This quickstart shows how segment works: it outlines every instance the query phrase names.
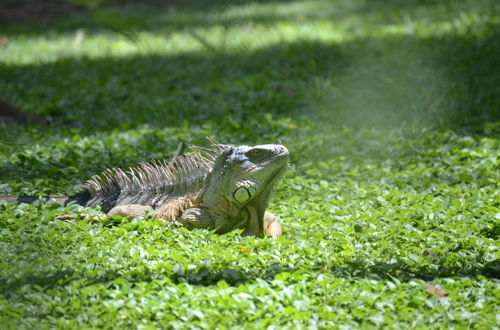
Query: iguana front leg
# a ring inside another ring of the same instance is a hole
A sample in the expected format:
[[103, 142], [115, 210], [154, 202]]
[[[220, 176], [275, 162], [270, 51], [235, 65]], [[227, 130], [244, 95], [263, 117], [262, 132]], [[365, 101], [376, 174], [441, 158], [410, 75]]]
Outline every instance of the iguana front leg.
[[182, 212], [181, 216], [178, 220], [178, 222], [190, 229], [197, 228], [206, 228], [211, 229], [215, 227], [215, 221], [207, 210], [202, 208], [190, 208]]
[[153, 211], [153, 208], [151, 206], [147, 206], [138, 204], [129, 204], [127, 205], [119, 205], [112, 208], [107, 214], [107, 215], [114, 216], [120, 216], [130, 218], [130, 219], [138, 217], [144, 216], [149, 212]]
[[190, 229], [197, 228], [212, 229], [216, 229], [216, 233], [221, 234], [226, 233], [237, 228], [243, 228], [246, 223], [246, 219], [233, 219], [224, 213], [211, 211], [205, 208], [187, 208], [177, 220], [180, 223]]
[[[235, 223], [231, 221], [226, 215], [220, 214], [214, 214], [203, 208], [189, 208], [183, 212], [181, 216], [178, 220], [181, 224], [191, 229], [195, 228], [218, 229], [218, 232], [223, 233], [233, 230], [235, 228], [243, 228], [243, 226], [247, 226], [245, 232], [244, 230], [243, 235], [255, 235], [252, 229], [248, 227], [250, 219], [245, 217], [242, 217], [239, 222]], [[275, 238], [282, 235], [282, 230], [277, 217], [271, 213], [265, 211], [264, 218], [264, 231], [266, 235]]]
[[269, 212], [265, 212], [264, 217], [264, 231], [268, 237], [269, 236], [275, 238], [282, 235], [282, 231], [281, 226], [279, 222], [278, 217], [273, 214]]

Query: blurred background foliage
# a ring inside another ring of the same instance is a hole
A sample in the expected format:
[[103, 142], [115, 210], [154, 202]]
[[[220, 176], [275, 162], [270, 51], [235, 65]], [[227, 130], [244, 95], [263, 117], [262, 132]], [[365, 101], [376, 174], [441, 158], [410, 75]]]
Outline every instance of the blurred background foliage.
[[[28, 20], [22, 25], [7, 25], [4, 33], [13, 43], [2, 52], [3, 95], [30, 111], [60, 119], [78, 121], [96, 128], [127, 127], [145, 124], [177, 126], [181, 118], [197, 124], [213, 120], [240, 122], [266, 113], [301, 120], [326, 121], [335, 126], [408, 125], [481, 129], [482, 124], [498, 119], [499, 74], [496, 66], [500, 41], [495, 1], [287, 1], [156, 1], [61, 0], [48, 2], [54, 5], [72, 4], [57, 22]], [[65, 79], [54, 79], [58, 75], [64, 75]]]

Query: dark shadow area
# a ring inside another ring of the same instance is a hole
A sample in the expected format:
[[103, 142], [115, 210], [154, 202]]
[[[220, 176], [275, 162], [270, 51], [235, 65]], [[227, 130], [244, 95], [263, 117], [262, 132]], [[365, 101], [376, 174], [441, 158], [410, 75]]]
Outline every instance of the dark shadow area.
[[[424, 281], [432, 281], [439, 278], [460, 277], [472, 277], [483, 276], [490, 279], [500, 279], [500, 261], [496, 260], [486, 264], [482, 267], [476, 268], [472, 267], [466, 268], [457, 267], [451, 268], [443, 267], [433, 270], [425, 269], [413, 269], [402, 263], [389, 263], [381, 262], [368, 267], [363, 261], [348, 262], [339, 267], [328, 270], [333, 276], [345, 278], [369, 278], [379, 280], [389, 280], [395, 278], [402, 282], [406, 282], [416, 279], [420, 279]], [[108, 283], [111, 287], [114, 280], [121, 278], [132, 284], [136, 283], [149, 282], [163, 278], [168, 275], [154, 272], [123, 274], [123, 270], [114, 270], [97, 277], [90, 277], [70, 271], [62, 271], [46, 276], [39, 276], [29, 275], [8, 284], [0, 284], [0, 294], [8, 296], [14, 294], [25, 285], [37, 285], [43, 290], [65, 286], [74, 281], [84, 280], [86, 286], [102, 283]], [[187, 283], [192, 285], [205, 286], [217, 285], [219, 281], [224, 281], [230, 285], [235, 286], [245, 283], [252, 282], [260, 278], [267, 281], [273, 280], [275, 276], [284, 272], [293, 273], [299, 269], [277, 264], [274, 264], [264, 269], [258, 269], [247, 271], [235, 268], [215, 269], [204, 265], [192, 270], [178, 270], [168, 277], [176, 284]], [[316, 272], [328, 272], [323, 267]], [[2, 283], [6, 283], [5, 279]]]
[[[318, 77], [334, 77], [340, 74], [339, 70], [347, 65], [348, 59], [344, 57], [338, 45], [331, 45], [312, 42], [303, 42], [295, 44], [280, 44], [253, 52], [234, 55], [228, 54], [215, 55], [190, 53], [173, 56], [138, 56], [122, 58], [83, 59], [68, 59], [49, 64], [18, 66], [4, 66], [1, 70], [4, 82], [9, 88], [9, 98], [24, 100], [23, 108], [45, 116], [74, 120], [85, 119], [85, 125], [93, 130], [106, 130], [121, 127], [135, 127], [145, 124], [162, 127], [169, 126], [180, 126], [185, 120], [195, 125], [211, 121], [218, 122], [228, 116], [235, 122], [244, 122], [250, 118], [266, 113], [292, 115], [300, 111], [311, 86], [307, 82]], [[56, 89], [65, 93], [55, 93]]]
[[[100, 19], [100, 13], [105, 12], [112, 15], [111, 20], [128, 20], [127, 28], [131, 28], [138, 32], [142, 30], [149, 31], [168, 31], [181, 30], [187, 27], [207, 27], [221, 24], [228, 27], [241, 24], [244, 20], [250, 20], [254, 22], [271, 24], [280, 18], [285, 19], [289, 17], [285, 15], [279, 17], [273, 12], [267, 13], [261, 12], [257, 15], [244, 15], [234, 19], [214, 20], [213, 13], [232, 7], [259, 4], [293, 4], [297, 1], [289, 0], [279, 0], [271, 1], [259, 0], [255, 1], [237, 0], [220, 0], [216, 1], [204, 0], [134, 0], [102, 1], [98, 6], [86, 6], [70, 0], [57, 0], [39, 1], [35, 0], [5, 1], [0, 3], [0, 21], [7, 26], [10, 34], [15, 35], [19, 33], [38, 36], [46, 33], [46, 29], [58, 33], [70, 33], [82, 28], [91, 33], [100, 31], [108, 25]], [[321, 8], [335, 8], [327, 5]], [[147, 19], [139, 18], [144, 15]], [[69, 16], [71, 20], [65, 20]]]
[[275, 45], [249, 52], [209, 54], [190, 53], [168, 56], [142, 56], [94, 59], [86, 58], [61, 60], [55, 63], [23, 66], [4, 66], [0, 68], [5, 99], [23, 100], [22, 108], [57, 120], [82, 123], [93, 132], [118, 128], [125, 129], [147, 124], [160, 127], [179, 126], [186, 121], [193, 125], [212, 123], [224, 130], [230, 128], [233, 123], [246, 123], [266, 113], [294, 118], [319, 120], [335, 126], [350, 125], [355, 127], [388, 126], [398, 127], [402, 124], [414, 124], [437, 128], [441, 127], [480, 132], [483, 124], [497, 121], [500, 116], [500, 73], [495, 69], [500, 60], [500, 33], [492, 28], [489, 33], [468, 37], [453, 35], [421, 39], [410, 37], [401, 37], [352, 41], [340, 44], [331, 44], [306, 41]]
[[[165, 277], [167, 275], [156, 272], [125, 274], [128, 270], [122, 269], [112, 271], [107, 271], [103, 275], [96, 277], [90, 277], [71, 271], [60, 271], [46, 276], [40, 275], [28, 275], [17, 280], [9, 283], [4, 279], [0, 285], [0, 294], [9, 295], [13, 294], [25, 285], [38, 286], [45, 290], [65, 286], [75, 281], [84, 280], [86, 286], [102, 283], [109, 283], [111, 286], [113, 281], [119, 278], [123, 278], [130, 283], [151, 282]], [[186, 283], [203, 286], [215, 285], [220, 281], [224, 281], [230, 285], [235, 286], [247, 282], [255, 281], [258, 277], [265, 280], [271, 280], [278, 274], [284, 272], [294, 272], [295, 270], [289, 267], [274, 264], [268, 267], [261, 272], [259, 270], [251, 271], [245, 271], [234, 268], [220, 269], [216, 269], [205, 266], [201, 266], [197, 269], [187, 271], [181, 270], [174, 271], [170, 278], [175, 284]]]
[[37, 286], [41, 287], [45, 290], [58, 286], [64, 286], [69, 282], [75, 279], [75, 273], [70, 271], [60, 271], [44, 276], [28, 275], [17, 280], [12, 282], [8, 283], [6, 279], [1, 279], [0, 290], [0, 294], [9, 295], [14, 293], [26, 285]]
[[[233, 27], [242, 26], [249, 28], [256, 24], [269, 27], [281, 21], [312, 22], [319, 20], [342, 21], [356, 16], [360, 19], [376, 26], [401, 23], [406, 19], [412, 20], [425, 18], [427, 23], [449, 21], [459, 16], [463, 11], [482, 10], [486, 7], [494, 8], [493, 2], [484, 5], [484, 0], [473, 9], [467, 1], [446, 0], [442, 1], [429, 0], [423, 1], [411, 0], [375, 1], [357, 2], [344, 0], [338, 1], [325, 0], [312, 2], [292, 0], [253, 1], [247, 0], [176, 0], [104, 1], [101, 5], [85, 7], [69, 0], [34, 1], [24, 0], [19, 2], [11, 1], [0, 6], [0, 20], [5, 26], [6, 34], [10, 36], [24, 35], [33, 36], [41, 36], [49, 33], [64, 34], [72, 34], [82, 29], [88, 34], [106, 32], [117, 32], [114, 25], [133, 34], [146, 31], [166, 34], [183, 31], [187, 28]], [[449, 3], [449, 7], [432, 14], [427, 13], [423, 15], [420, 9], [432, 7]], [[289, 10], [276, 10], [273, 5], [288, 6]], [[246, 10], [253, 6], [262, 6], [259, 11]], [[302, 2], [307, 5], [298, 11], [296, 6]], [[222, 17], [215, 15], [229, 9], [228, 13]], [[374, 16], [373, 13], [387, 13], [380, 16]]]
[[[434, 270], [430, 270], [425, 268], [415, 269], [403, 263], [388, 263], [382, 262], [369, 266], [360, 260], [358, 261], [348, 262], [339, 267], [335, 267], [329, 271], [334, 275], [340, 277], [348, 277], [371, 278], [383, 280], [394, 278], [406, 282], [415, 279], [420, 279], [426, 281], [431, 281], [438, 278], [455, 277], [476, 277], [480, 275], [492, 279], [500, 279], [500, 261], [497, 260], [487, 263], [482, 267], [471, 267], [467, 268], [459, 267], [449, 267], [441, 266]], [[223, 280], [232, 285], [236, 285], [243, 282], [254, 281], [258, 278], [266, 280], [272, 280], [277, 275], [284, 272], [292, 273], [300, 269], [287, 266], [283, 266], [278, 264], [274, 264], [263, 270], [247, 271], [243, 271], [236, 269], [226, 269], [218, 270], [203, 266], [194, 270], [175, 272], [171, 278], [175, 283], [185, 282], [194, 285], [215, 285], [218, 281]], [[322, 268], [317, 270], [319, 273], [326, 270]]]
[[60, 18], [83, 11], [86, 8], [71, 1], [63, 0], [47, 0], [43, 1], [35, 0], [0, 0], [0, 22], [4, 24], [38, 23]]
[[373, 265], [368, 265], [362, 260], [356, 260], [351, 262], [348, 262], [339, 267], [336, 267], [331, 270], [334, 275], [341, 277], [364, 277], [384, 279], [396, 278], [401, 281], [409, 281], [413, 279], [420, 279], [426, 281], [431, 281], [438, 278], [455, 277], [470, 277], [474, 278], [480, 275], [492, 279], [500, 279], [500, 261], [496, 260], [485, 264], [481, 267], [447, 267], [443, 265], [429, 269], [425, 267], [419, 268], [400, 262], [389, 263], [385, 262], [380, 262]]
[[202, 266], [197, 269], [185, 271], [181, 270], [174, 273], [171, 278], [174, 283], [188, 283], [194, 285], [201, 285], [206, 286], [211, 285], [215, 285], [222, 280], [231, 285], [237, 285], [246, 282], [254, 281], [258, 278], [266, 280], [271, 280], [278, 274], [285, 272], [293, 272], [297, 270], [286, 266], [282, 266], [278, 264], [274, 264], [266, 268], [262, 273], [258, 270], [252, 271], [244, 271], [233, 268], [221, 269], [213, 269], [206, 266]]

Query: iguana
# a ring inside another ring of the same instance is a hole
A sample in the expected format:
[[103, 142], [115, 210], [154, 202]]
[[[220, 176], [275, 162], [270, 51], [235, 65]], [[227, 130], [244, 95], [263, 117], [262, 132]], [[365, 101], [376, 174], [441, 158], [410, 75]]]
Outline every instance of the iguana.
[[[236, 146], [213, 143], [215, 150], [196, 147], [194, 152], [177, 156], [171, 161], [155, 161], [144, 163], [127, 171], [116, 168], [107, 169], [99, 175], [95, 175], [86, 182], [84, 190], [73, 196], [49, 197], [55, 201], [65, 204], [72, 202], [88, 207], [100, 206], [102, 211], [112, 216], [136, 217], [151, 213], [153, 217], [166, 222], [175, 221], [189, 228], [209, 228], [220, 234], [243, 228], [243, 235], [258, 235], [265, 234], [274, 237], [281, 235], [282, 231], [277, 217], [266, 211], [270, 193], [278, 180], [284, 173], [288, 166], [289, 153], [287, 148], [280, 144], [274, 144], [251, 146]], [[2, 200], [25, 202], [35, 201], [35, 197], [0, 196]]]

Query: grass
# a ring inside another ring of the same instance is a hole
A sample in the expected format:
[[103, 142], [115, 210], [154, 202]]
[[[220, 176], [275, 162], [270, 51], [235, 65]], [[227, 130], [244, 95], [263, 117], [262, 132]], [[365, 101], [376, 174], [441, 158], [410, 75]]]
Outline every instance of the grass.
[[113, 327], [234, 328], [495, 328], [500, 321], [499, 250], [499, 97], [500, 75], [496, 69], [500, 46], [498, 4], [493, 1], [314, 1], [214, 1], [182, 2], [156, 7], [147, 4], [96, 8], [52, 21], [3, 25], [2, 32], [9, 40], [8, 47], [0, 50], [0, 89], [2, 98], [51, 119], [75, 122], [77, 126], [2, 126], [0, 133], [0, 194], [73, 194], [89, 176], [111, 166], [126, 167], [145, 160], [171, 157], [179, 140], [206, 146], [205, 135], [232, 144], [271, 143], [279, 139], [291, 150], [291, 169], [273, 194], [270, 210], [280, 215], [285, 233], [280, 239], [241, 237], [236, 233], [220, 236], [204, 230], [189, 231], [155, 221], [110, 219], [100, 223], [54, 220], [57, 215], [83, 210], [76, 206], [0, 204], [0, 323], [3, 328], [109, 328]]

